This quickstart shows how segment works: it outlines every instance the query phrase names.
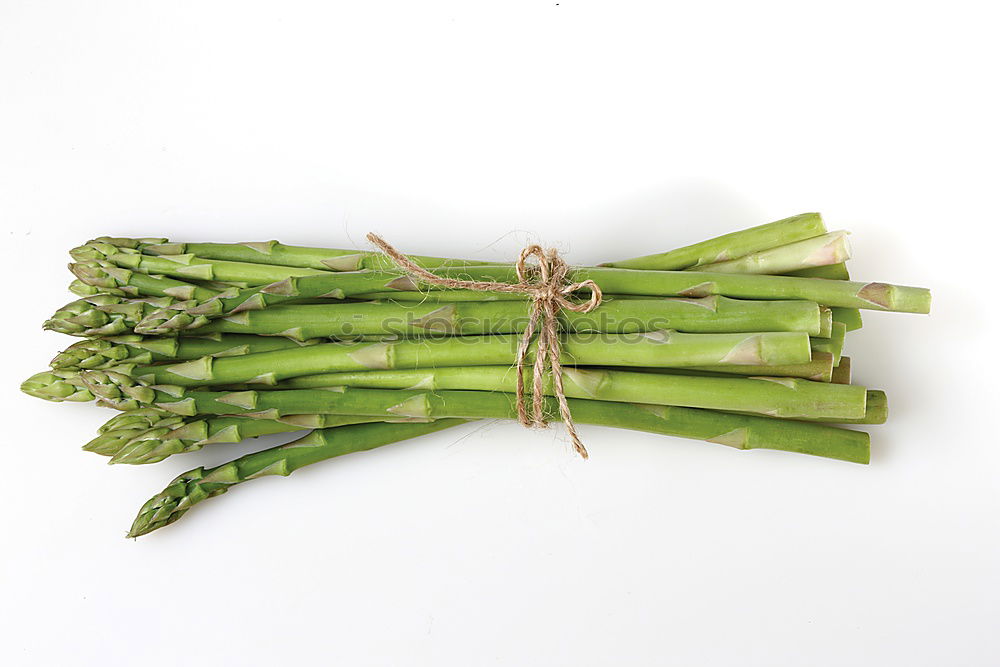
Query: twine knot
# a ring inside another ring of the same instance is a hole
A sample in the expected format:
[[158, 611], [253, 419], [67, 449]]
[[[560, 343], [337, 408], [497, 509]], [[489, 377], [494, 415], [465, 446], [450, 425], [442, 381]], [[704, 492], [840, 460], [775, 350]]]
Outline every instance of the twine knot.
[[[569, 267], [555, 249], [544, 249], [535, 243], [522, 249], [515, 266], [518, 283], [461, 280], [439, 276], [419, 266], [376, 234], [370, 232], [366, 237], [407, 274], [422, 282], [446, 288], [526, 294], [532, 298], [531, 313], [517, 350], [516, 363], [517, 376], [516, 397], [518, 420], [525, 427], [544, 428], [548, 426], [544, 413], [544, 380], [551, 373], [554, 394], [557, 400], [560, 414], [577, 453], [587, 459], [588, 453], [577, 433], [564, 391], [560, 351], [558, 312], [563, 309], [581, 313], [590, 312], [601, 303], [602, 293], [597, 284], [590, 280], [567, 284]], [[538, 342], [533, 365], [532, 399], [529, 408], [525, 396], [524, 370], [530, 346], [537, 331]], [[590, 299], [578, 303], [569, 299], [572, 294], [583, 289], [590, 290]], [[528, 261], [535, 258], [538, 267], [532, 272]]]

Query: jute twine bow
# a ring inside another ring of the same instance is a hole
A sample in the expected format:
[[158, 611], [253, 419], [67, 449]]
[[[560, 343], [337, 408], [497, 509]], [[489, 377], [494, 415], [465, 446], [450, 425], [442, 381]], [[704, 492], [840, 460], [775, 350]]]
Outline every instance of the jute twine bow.
[[[563, 309], [581, 313], [590, 312], [602, 302], [602, 291], [592, 279], [566, 285], [569, 267], [554, 249], [545, 250], [537, 244], [529, 245], [522, 250], [515, 266], [518, 283], [461, 280], [442, 277], [425, 270], [374, 233], [369, 233], [366, 238], [409, 275], [422, 282], [447, 288], [527, 294], [532, 297], [531, 314], [517, 350], [516, 365], [517, 376], [516, 395], [518, 420], [525, 427], [545, 428], [548, 424], [544, 416], [544, 379], [551, 372], [554, 393], [558, 403], [560, 414], [577, 452], [584, 459], [588, 454], [576, 430], [564, 391], [560, 351], [558, 312]], [[524, 370], [531, 342], [537, 330], [538, 342], [533, 367], [532, 399], [530, 413], [525, 400]], [[571, 294], [582, 289], [590, 290], [590, 300], [583, 302], [575, 302], [568, 299]], [[529, 272], [528, 260], [535, 256], [538, 266], [537, 272]]]

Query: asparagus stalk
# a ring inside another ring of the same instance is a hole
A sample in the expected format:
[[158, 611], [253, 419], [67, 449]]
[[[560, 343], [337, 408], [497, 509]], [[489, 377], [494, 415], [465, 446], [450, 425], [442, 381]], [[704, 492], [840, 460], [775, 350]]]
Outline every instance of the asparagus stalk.
[[805, 213], [799, 215], [717, 237], [671, 251], [603, 264], [603, 266], [632, 269], [668, 271], [681, 270], [700, 265], [724, 261], [748, 255], [756, 252], [825, 234], [826, 230], [818, 213]]
[[[929, 312], [930, 294], [926, 289], [877, 283], [865, 283], [784, 276], [750, 275], [677, 271], [638, 271], [610, 268], [585, 268], [572, 270], [567, 278], [574, 282], [592, 280], [607, 294], [698, 297], [716, 295], [750, 299], [777, 300], [794, 299], [811, 301], [828, 306], [922, 313]], [[236, 296], [223, 296], [177, 310], [166, 310], [146, 318], [139, 327], [138, 333], [163, 334], [178, 329], [190, 328], [202, 317], [213, 319], [251, 310], [260, 310], [271, 305], [318, 298], [343, 298], [367, 293], [388, 291], [413, 292], [418, 288], [412, 278], [391, 272], [360, 271], [336, 274], [294, 277], [267, 286], [240, 291]], [[471, 266], [460, 269], [440, 269], [440, 275], [510, 283], [517, 282], [514, 268], [507, 266]]]
[[[333, 249], [284, 245], [276, 241], [237, 243], [170, 243], [165, 241], [153, 244], [135, 244], [131, 246], [149, 255], [192, 255], [203, 260], [217, 260], [305, 268], [327, 271], [355, 271], [363, 269], [384, 269], [392, 267], [392, 262], [381, 253], [351, 249]], [[421, 266], [429, 268], [483, 264], [488, 263], [471, 260], [421, 256], [410, 257]]]
[[176, 454], [196, 451], [209, 444], [221, 444], [238, 443], [250, 438], [264, 435], [379, 421], [385, 421], [382, 417], [334, 415], [292, 415], [279, 419], [262, 419], [234, 416], [182, 418], [177, 416], [165, 417], [159, 422], [137, 433], [131, 429], [109, 431], [98, 437], [111, 443], [115, 435], [121, 435], [116, 451], [109, 451], [109, 464], [123, 464], [138, 465], [156, 463]]
[[826, 338], [810, 338], [810, 344], [811, 348], [814, 353], [820, 352], [832, 355], [834, 365], [839, 364], [845, 341], [846, 333], [846, 326], [838, 322], [833, 323], [831, 336]]
[[[640, 402], [652, 404], [760, 413], [787, 418], [861, 418], [865, 412], [865, 389], [859, 386], [823, 384], [799, 379], [703, 377], [564, 367], [563, 372], [564, 393], [569, 397], [633, 403]], [[341, 386], [387, 389], [460, 390], [496, 391], [512, 393], [516, 391], [516, 370], [505, 366], [480, 366], [344, 372], [298, 377], [282, 382], [280, 387], [294, 389], [312, 389]], [[551, 378], [547, 378], [543, 391], [548, 395], [554, 395]], [[525, 370], [525, 385], [531, 386], [530, 371]]]
[[168, 276], [184, 280], [216, 281], [245, 283], [249, 286], [269, 284], [291, 276], [322, 275], [329, 272], [315, 269], [207, 259], [190, 254], [166, 255], [159, 256], [144, 254], [137, 250], [116, 247], [109, 244], [92, 241], [69, 252], [79, 262], [100, 262], [123, 268], [134, 273]]
[[[87, 372], [97, 376], [88, 385], [93, 393], [100, 395], [112, 408], [124, 403], [129, 410], [136, 405], [164, 410], [181, 416], [212, 415], [248, 416], [274, 420], [304, 410], [309, 414], [365, 415], [379, 418], [437, 419], [453, 417], [472, 418], [508, 418], [507, 410], [512, 408], [513, 394], [487, 391], [411, 389], [407, 390], [346, 387], [327, 387], [323, 389], [288, 389], [257, 391], [194, 391], [171, 386], [147, 387], [131, 383], [128, 377], [108, 372]], [[834, 399], [845, 403], [835, 409], [817, 408], [811, 418], [844, 420], [864, 418], [865, 407], [858, 408], [867, 398], [862, 388], [838, 392], [844, 394]], [[709, 397], [703, 385], [683, 392], [677, 384], [672, 396], [669, 389], [656, 390], [661, 400], [701, 401], [727, 403], [724, 399]], [[571, 407], [594, 403], [627, 406], [633, 403], [569, 398]], [[824, 411], [856, 415], [852, 418], [818, 414]], [[752, 402], [744, 398], [734, 397], [730, 405]], [[791, 406], [794, 402], [786, 392], [783, 403]], [[786, 412], [811, 410], [800, 405]], [[574, 420], [588, 423], [574, 411]], [[830, 385], [842, 390], [851, 385]], [[802, 384], [804, 393], [815, 391]], [[715, 378], [696, 378], [701, 381]]]
[[851, 384], [851, 357], [841, 356], [839, 363], [833, 370], [831, 381], [838, 384]]
[[52, 370], [33, 375], [21, 385], [21, 390], [30, 395], [52, 401], [87, 401], [95, 399], [85, 388], [79, 373], [84, 370], [131, 367], [139, 363], [146, 364], [159, 361], [234, 356], [299, 347], [318, 343], [314, 341], [297, 342], [290, 339], [233, 335], [180, 339], [174, 338], [145, 338], [137, 336], [127, 336], [81, 341], [55, 357], [51, 362]]
[[833, 320], [844, 324], [848, 332], [862, 328], [862, 317], [860, 313], [857, 309], [847, 308], [836, 308], [831, 308]]
[[366, 424], [318, 430], [291, 443], [240, 457], [224, 465], [208, 469], [200, 467], [176, 477], [167, 488], [144, 504], [129, 531], [127, 537], [138, 537], [175, 522], [197, 503], [205, 499], [225, 492], [234, 484], [268, 475], [288, 475], [298, 468], [346, 453], [362, 451], [441, 430], [464, 423], [464, 420], [454, 419], [415, 424]]
[[[270, 384], [295, 376], [339, 371], [450, 366], [509, 365], [515, 364], [520, 335], [496, 335], [403, 340], [398, 342], [348, 344], [334, 343], [222, 358], [205, 357], [177, 364], [124, 367], [120, 370], [144, 383], [188, 386], [242, 383]], [[680, 367], [712, 364], [751, 365], [777, 365], [809, 362], [811, 356], [808, 335], [803, 332], [783, 332], [724, 334], [687, 334], [664, 330], [639, 334], [570, 334], [562, 336], [561, 360], [568, 364], [594, 365]], [[529, 355], [529, 364], [533, 357], [533, 349]]]
[[[766, 448], [805, 453], [853, 462], [867, 463], [869, 459], [869, 439], [866, 433], [816, 424], [693, 409], [570, 399], [575, 421], [709, 441], [742, 449]], [[175, 522], [195, 504], [205, 499], [225, 492], [232, 486], [247, 480], [270, 475], [287, 476], [301, 467], [347, 453], [366, 450], [465, 423], [464, 419], [441, 419], [433, 422], [417, 424], [366, 424], [317, 430], [292, 443], [247, 455], [212, 469], [198, 468], [176, 477], [166, 489], [144, 504], [129, 531], [128, 537], [138, 537]], [[478, 396], [478, 412], [489, 412], [488, 417], [511, 417], [515, 411], [509, 395], [481, 392], [465, 392]], [[550, 399], [549, 409], [556, 407]]]
[[236, 356], [316, 344], [316, 340], [296, 341], [288, 338], [230, 334], [216, 334], [211, 336], [178, 338], [148, 337], [130, 335], [80, 341], [61, 352], [50, 362], [51, 368], [65, 370], [87, 370], [111, 368], [125, 363], [146, 364], [169, 360], [193, 360], [204, 356], [219, 357]]
[[851, 253], [846, 231], [839, 231], [764, 250], [733, 259], [692, 267], [699, 271], [722, 273], [767, 274], [784, 274], [810, 268], [841, 264], [850, 258]]
[[[103, 253], [133, 250], [149, 255], [194, 256], [198, 260], [216, 260], [306, 268], [329, 271], [355, 271], [365, 269], [395, 269], [392, 262], [379, 252], [292, 246], [273, 241], [228, 244], [224, 243], [171, 243], [164, 239], [137, 239], [101, 237], [88, 243], [97, 247], [110, 246], [115, 250], [103, 248]], [[825, 229], [818, 213], [807, 213], [776, 222], [721, 236], [696, 245], [653, 256], [662, 258], [659, 266], [629, 266], [624, 268], [657, 268], [663, 270], [683, 269], [696, 264], [730, 259], [824, 234]], [[479, 265], [489, 263], [474, 260], [419, 256], [410, 256], [417, 264], [426, 268]], [[77, 253], [82, 257], [93, 257], [101, 254], [85, 247]], [[646, 263], [647, 256], [607, 265], [619, 266], [629, 262]], [[696, 258], [688, 264], [681, 258], [685, 256]], [[700, 256], [709, 258], [699, 262]]]
[[234, 315], [248, 310], [260, 310], [276, 304], [300, 302], [313, 299], [342, 299], [360, 294], [385, 290], [413, 291], [417, 288], [410, 278], [394, 273], [370, 271], [359, 271], [300, 277], [292, 277], [266, 286], [239, 290], [235, 295], [223, 294], [209, 300], [165, 308], [149, 315], [135, 328], [137, 333], [162, 335], [181, 330], [199, 328], [209, 319]]
[[[819, 278], [824, 279], [849, 281], [850, 276], [845, 264], [836, 264], [828, 266], [822, 266], [791, 272], [787, 274], [791, 276]], [[845, 324], [848, 332], [862, 328], [862, 319], [858, 310], [851, 308], [832, 308], [836, 320]]]
[[866, 400], [866, 413], [863, 419], [850, 423], [865, 424], [872, 424], [876, 425], [883, 424], [887, 421], [888, 413], [888, 404], [886, 392], [879, 390], [868, 390]]
[[[820, 418], [804, 416], [795, 418], [802, 421], [839, 424], [866, 425], [877, 425], [886, 423], [888, 408], [886, 392], [878, 390], [866, 390], [866, 405], [865, 414], [859, 418]], [[741, 414], [757, 414], [755, 413], [737, 412]], [[762, 416], [773, 417], [771, 414]]]
[[[878, 283], [866, 283], [783, 276], [688, 272], [640, 271], [595, 268], [573, 270], [568, 278], [573, 281], [594, 280], [602, 290], [614, 294], [640, 294], [694, 297], [715, 294], [738, 298], [757, 299], [802, 299], [828, 306], [919, 313], [929, 313], [930, 295], [927, 289]], [[502, 271], [493, 275], [503, 276]]]
[[784, 275], [800, 277], [818, 278], [832, 280], [850, 280], [850, 275], [845, 263], [838, 263], [829, 265], [804, 268], [797, 270], [785, 272]]
[[[530, 305], [525, 302], [501, 301], [497, 302], [476, 302], [405, 304], [390, 302], [313, 305], [288, 305], [241, 313], [214, 321], [197, 329], [197, 333], [243, 333], [270, 336], [285, 336], [298, 340], [323, 337], [339, 338], [368, 335], [458, 335], [516, 333], [524, 330], [529, 320]], [[624, 333], [669, 329], [692, 333], [720, 333], [766, 331], [804, 331], [817, 336], [821, 331], [821, 314], [817, 304], [803, 301], [742, 301], [718, 296], [693, 299], [607, 300], [591, 313], [561, 312], [559, 318], [562, 330], [579, 332], [594, 331]]]
[[745, 376], [786, 377], [807, 379], [818, 382], [831, 382], [834, 365], [832, 355], [827, 353], [814, 352], [811, 361], [801, 364], [773, 365], [769, 366], [759, 365], [746, 366], [726, 365], [714, 365], [683, 368], [656, 368], [630, 369], [671, 374], [691, 374], [717, 376], [739, 375]]

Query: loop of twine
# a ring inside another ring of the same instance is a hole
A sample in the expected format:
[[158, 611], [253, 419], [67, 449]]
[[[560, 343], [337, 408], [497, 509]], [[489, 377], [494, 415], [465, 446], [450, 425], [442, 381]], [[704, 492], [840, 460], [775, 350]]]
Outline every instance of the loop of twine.
[[[525, 427], [545, 428], [548, 424], [544, 416], [544, 382], [547, 371], [552, 373], [553, 392], [557, 400], [560, 414], [577, 452], [584, 459], [589, 455], [577, 433], [564, 391], [560, 351], [558, 312], [563, 309], [581, 313], [590, 312], [602, 302], [602, 291], [592, 279], [565, 285], [569, 267], [554, 249], [545, 250], [535, 243], [522, 249], [515, 266], [518, 283], [512, 283], [466, 280], [441, 277], [419, 266], [376, 234], [370, 232], [366, 238], [410, 276], [423, 282], [447, 288], [527, 294], [532, 297], [531, 313], [517, 350], [516, 363], [517, 376], [516, 395], [518, 420]], [[525, 402], [524, 370], [531, 342], [537, 329], [538, 343], [533, 366], [532, 400], [530, 413]], [[569, 301], [568, 296], [582, 289], [590, 289], [590, 299], [584, 302]], [[533, 256], [537, 262], [537, 279], [532, 282], [527, 262]]]

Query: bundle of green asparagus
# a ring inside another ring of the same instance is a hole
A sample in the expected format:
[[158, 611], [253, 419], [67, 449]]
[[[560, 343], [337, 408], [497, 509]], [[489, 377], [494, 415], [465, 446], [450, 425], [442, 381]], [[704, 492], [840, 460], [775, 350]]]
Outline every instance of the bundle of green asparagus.
[[[885, 393], [850, 383], [851, 360], [843, 354], [846, 333], [862, 327], [859, 309], [928, 313], [931, 297], [926, 289], [850, 280], [845, 263], [850, 254], [846, 231], [827, 232], [819, 215], [811, 212], [662, 253], [569, 270], [564, 280], [589, 285], [599, 297], [593, 310], [565, 308], [551, 314], [558, 362], [543, 376], [524, 366], [549, 353], [540, 347], [531, 315], [537, 304], [525, 290], [455, 288], [424, 279], [381, 252], [289, 246], [278, 243], [183, 243], [160, 238], [97, 238], [71, 250], [72, 292], [79, 298], [56, 311], [43, 328], [82, 338], [54, 357], [49, 369], [24, 381], [22, 391], [50, 401], [92, 401], [119, 411], [83, 449], [108, 457], [111, 463], [147, 464], [178, 454], [275, 433], [309, 431], [303, 437], [211, 468], [198, 467], [179, 476], [142, 507], [128, 534], [134, 538], [174, 522], [198, 502], [254, 477], [287, 474], [310, 463], [407, 439], [479, 419], [522, 419], [527, 400], [542, 410], [531, 423], [563, 419], [701, 440], [742, 449], [777, 449], [860, 463], [869, 462], [869, 434], [844, 425], [883, 424], [888, 413]], [[504, 287], [523, 283], [520, 266], [412, 255], [408, 259], [437, 278], [484, 282]]]

